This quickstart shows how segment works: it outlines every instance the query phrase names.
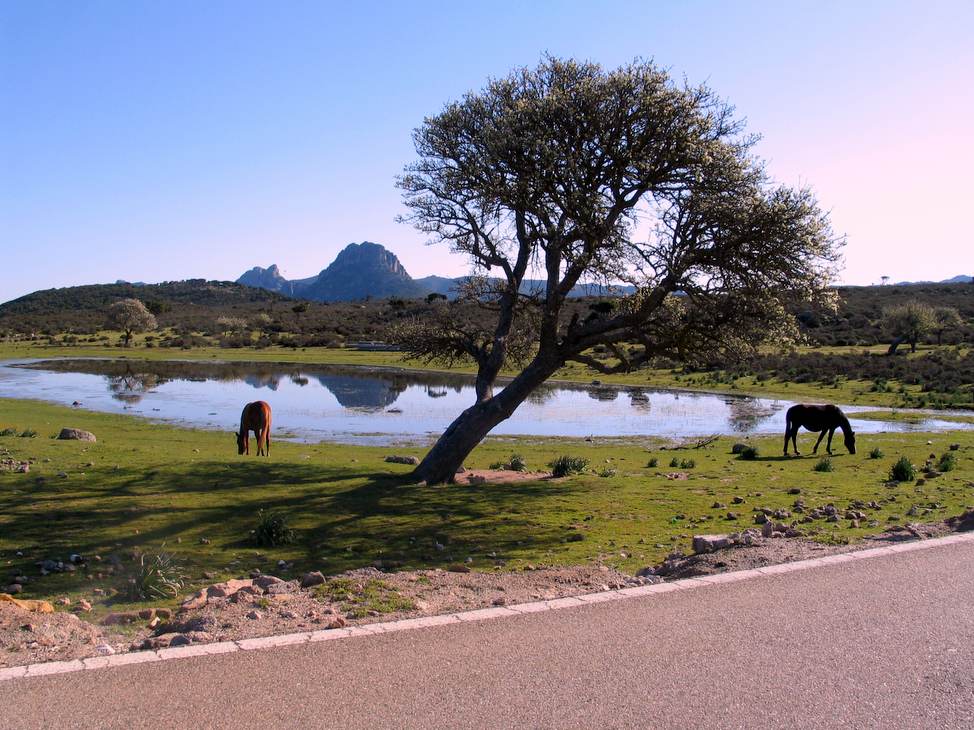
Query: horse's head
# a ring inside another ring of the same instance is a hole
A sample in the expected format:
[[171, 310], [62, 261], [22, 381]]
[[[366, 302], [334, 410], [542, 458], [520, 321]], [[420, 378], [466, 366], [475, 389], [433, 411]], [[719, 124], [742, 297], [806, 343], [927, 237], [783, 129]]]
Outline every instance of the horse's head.
[[245, 447], [244, 438], [240, 433], [235, 433], [236, 439], [237, 441], [238, 455], [243, 455], [245, 451]]
[[856, 454], [855, 435], [851, 429], [844, 433], [844, 443], [849, 453], [854, 455]]

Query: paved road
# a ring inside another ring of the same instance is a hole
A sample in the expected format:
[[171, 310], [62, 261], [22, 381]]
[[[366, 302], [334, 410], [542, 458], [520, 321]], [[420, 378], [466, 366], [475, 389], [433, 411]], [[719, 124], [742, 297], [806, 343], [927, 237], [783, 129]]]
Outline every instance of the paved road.
[[974, 543], [969, 542], [691, 590], [476, 623], [459, 624], [313, 644], [2, 682], [0, 686], [0, 727], [190, 727], [194, 728], [357, 727], [855, 727], [913, 728], [974, 727]]

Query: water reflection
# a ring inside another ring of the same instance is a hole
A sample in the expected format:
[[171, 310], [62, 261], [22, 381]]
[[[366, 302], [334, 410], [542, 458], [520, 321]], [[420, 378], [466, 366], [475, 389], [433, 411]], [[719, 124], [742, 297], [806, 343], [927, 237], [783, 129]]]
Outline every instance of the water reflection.
[[[259, 398], [271, 402], [278, 427], [303, 440], [326, 440], [355, 443], [428, 442], [475, 400], [471, 376], [358, 367], [255, 363], [142, 362], [79, 360], [32, 363], [20, 368], [0, 364], [0, 397], [36, 398], [69, 404], [76, 399], [94, 410], [151, 414], [153, 418], [199, 427], [231, 430], [236, 426], [242, 404]], [[723, 395], [653, 390], [647, 387], [574, 386], [550, 382], [532, 393], [513, 415], [493, 430], [494, 435], [699, 437], [715, 434], [784, 433], [784, 412], [790, 402]], [[848, 409], [857, 432], [938, 428], [936, 422], [927, 421], [917, 425], [854, 420], [854, 408]]]

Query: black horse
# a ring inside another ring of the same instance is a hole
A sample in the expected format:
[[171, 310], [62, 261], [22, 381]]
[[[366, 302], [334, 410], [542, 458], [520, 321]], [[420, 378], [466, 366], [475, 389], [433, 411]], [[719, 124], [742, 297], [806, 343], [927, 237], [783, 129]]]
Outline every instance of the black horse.
[[797, 446], [796, 439], [798, 432], [801, 427], [820, 434], [813, 450], [813, 455], [816, 451], [828, 431], [827, 452], [832, 454], [831, 445], [833, 436], [837, 428], [841, 428], [844, 436], [844, 445], [851, 454], [856, 454], [855, 435], [848, 419], [836, 405], [815, 405], [797, 404], [788, 409], [786, 416], [786, 427], [784, 445], [784, 455], [788, 456], [788, 443], [791, 439], [795, 455], [800, 455]]

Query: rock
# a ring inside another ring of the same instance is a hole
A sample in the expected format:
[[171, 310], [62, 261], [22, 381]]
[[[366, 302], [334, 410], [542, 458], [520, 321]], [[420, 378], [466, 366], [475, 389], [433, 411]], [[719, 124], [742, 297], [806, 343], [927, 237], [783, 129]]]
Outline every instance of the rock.
[[68, 606], [72, 603], [69, 598], [64, 596], [57, 598], [54, 602], [55, 604], [61, 606]]
[[727, 548], [733, 544], [729, 536], [722, 534], [718, 535], [698, 535], [693, 537], [692, 544], [693, 551], [698, 554], [708, 553]]
[[712, 506], [713, 509], [722, 509], [726, 508], [726, 504], [719, 501], [716, 501]]
[[15, 598], [7, 593], [0, 593], [0, 601], [9, 602], [26, 611], [38, 613], [54, 613], [54, 608], [52, 604], [47, 601], [41, 600], [19, 599]]
[[726, 519], [729, 520], [737, 520], [739, 516], [738, 515], [737, 513], [733, 512], [728, 512], [726, 515]]
[[384, 462], [413, 465], [417, 465], [420, 463], [418, 457], [412, 456], [391, 455], [385, 457]]
[[101, 624], [106, 626], [131, 624], [140, 620], [140, 614], [136, 611], [129, 611], [125, 612], [114, 612], [107, 615], [102, 619]]
[[113, 655], [116, 653], [114, 648], [108, 644], [100, 644], [95, 646], [95, 650], [99, 655], [104, 656], [108, 656]]
[[253, 581], [254, 585], [266, 591], [266, 590], [275, 585], [285, 584], [284, 580], [274, 576], [268, 575], [263, 575], [256, 577]]
[[736, 505], [745, 504], [746, 500], [742, 497], [738, 496], [736, 496], [731, 499], [732, 503]]
[[75, 606], [75, 611], [86, 612], [90, 612], [92, 609], [92, 604], [88, 601], [84, 599], [79, 599]]
[[172, 610], [168, 608], [158, 608], [154, 610], [157, 617], [163, 620], [170, 620], [173, 614]]
[[185, 599], [181, 605], [181, 610], [189, 610], [201, 608], [207, 604], [207, 591], [204, 589]]
[[326, 628], [331, 629], [341, 628], [346, 626], [347, 624], [346, 620], [340, 616], [336, 616], [329, 621]]
[[96, 442], [97, 440], [93, 433], [79, 429], [71, 428], [63, 428], [60, 432], [57, 438], [60, 440], [79, 440], [89, 442]]
[[464, 564], [452, 564], [447, 567], [447, 571], [451, 572], [460, 573], [470, 573], [471, 571], [470, 567]]
[[748, 445], [743, 443], [735, 443], [732, 447], [731, 454], [738, 455], [745, 451], [748, 447]]
[[762, 537], [767, 538], [771, 538], [774, 532], [774, 528], [773, 524], [765, 519], [762, 525], [761, 533]]
[[205, 589], [207, 598], [228, 598], [243, 589], [253, 587], [254, 583], [252, 579], [233, 579], [224, 582], [215, 584]]
[[326, 583], [324, 575], [319, 571], [314, 571], [305, 574], [301, 580], [301, 587], [306, 588]]
[[17, 583], [13, 583], [5, 587], [5, 593], [13, 595], [18, 594], [22, 592], [23, 588], [21, 584]]
[[247, 619], [254, 620], [258, 620], [263, 617], [260, 612], [256, 610], [251, 610], [245, 615]]
[[754, 516], [754, 520], [755, 524], [759, 524], [761, 525], [768, 524], [769, 522], [768, 516], [762, 512], [757, 512]]
[[961, 444], [957, 443], [953, 443], [949, 445], [949, 450], [951, 451], [955, 451], [959, 450]]
[[270, 585], [266, 591], [268, 595], [279, 596], [293, 593], [297, 588], [297, 584], [293, 582], [283, 582]]
[[797, 488], [792, 488], [788, 490], [788, 494], [792, 495], [796, 495], [801, 494], [801, 489], [796, 487]]

